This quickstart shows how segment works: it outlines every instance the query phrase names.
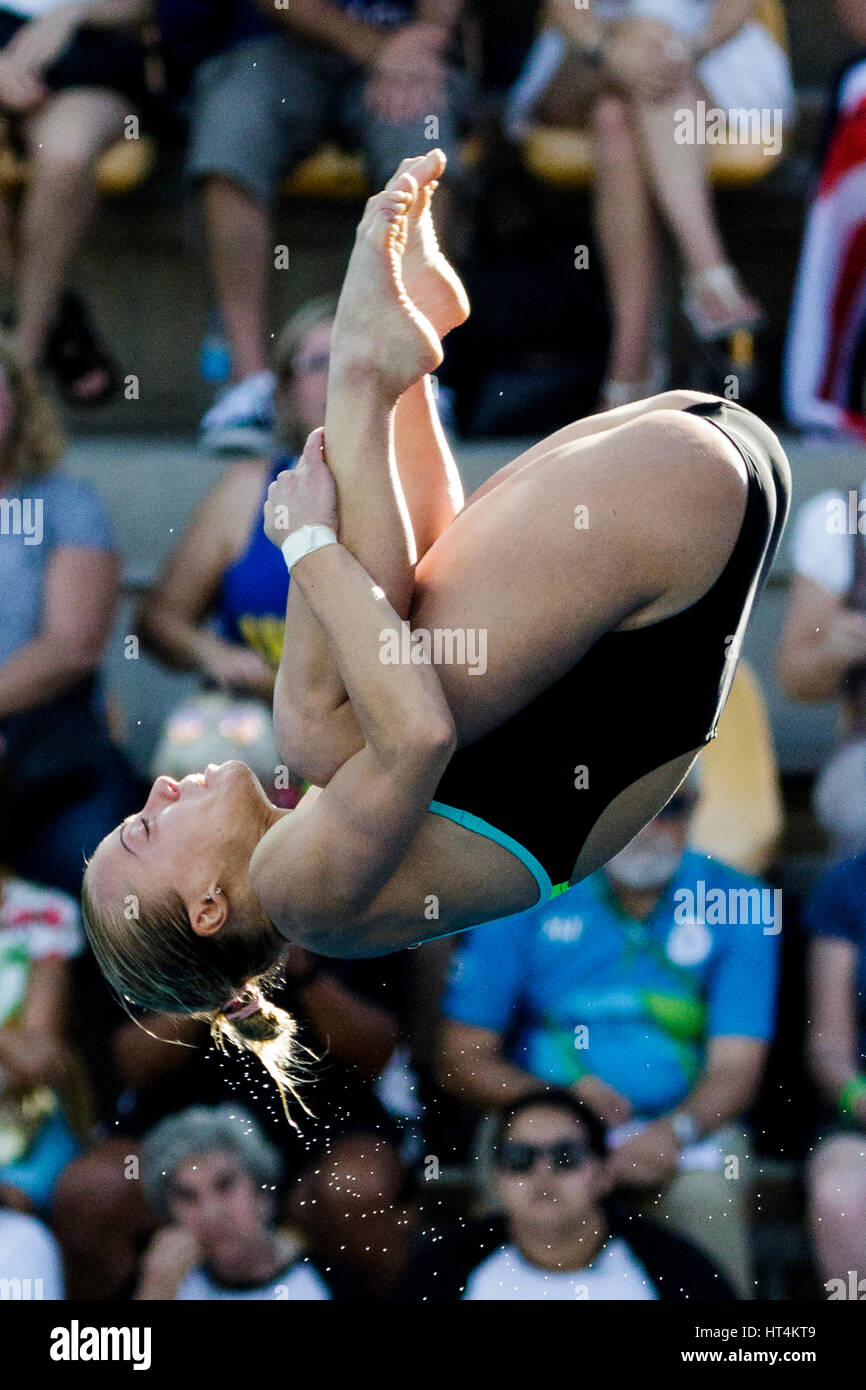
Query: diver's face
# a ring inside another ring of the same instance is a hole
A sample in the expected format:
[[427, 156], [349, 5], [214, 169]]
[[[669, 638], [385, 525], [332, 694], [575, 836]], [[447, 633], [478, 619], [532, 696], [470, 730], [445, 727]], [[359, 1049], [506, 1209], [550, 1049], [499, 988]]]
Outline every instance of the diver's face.
[[210, 764], [204, 774], [193, 774], [178, 782], [164, 775], [157, 778], [142, 810], [125, 821], [102, 842], [93, 857], [89, 871], [91, 891], [102, 902], [122, 884], [122, 892], [149, 898], [177, 891], [188, 906], [217, 888], [227, 897], [247, 885], [248, 864], [256, 846], [277, 815], [253, 773], [243, 762], [231, 761], [218, 765]]

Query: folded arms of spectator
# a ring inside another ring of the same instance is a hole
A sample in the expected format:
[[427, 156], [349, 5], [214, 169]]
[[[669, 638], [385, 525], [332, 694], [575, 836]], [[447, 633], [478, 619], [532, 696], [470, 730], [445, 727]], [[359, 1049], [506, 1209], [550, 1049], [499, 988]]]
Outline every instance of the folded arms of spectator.
[[0, 718], [33, 708], [63, 693], [99, 666], [103, 646], [109, 634], [116, 607], [120, 572], [120, 558], [108, 551], [61, 546], [51, 555], [45, 579], [42, 626], [37, 635], [18, 649], [0, 669]]
[[[710, 1134], [742, 1116], [756, 1098], [767, 1048], [765, 1043], [757, 1039], [735, 1036], [721, 1036], [709, 1039], [705, 1067], [693, 1090], [677, 1108], [676, 1114], [693, 1120], [698, 1136]], [[625, 1186], [649, 1186], [666, 1183], [674, 1177], [683, 1143], [677, 1132], [673, 1115], [660, 1118], [615, 1150], [609, 1161], [609, 1172], [617, 1184]]]
[[298, 1010], [327, 1048], [327, 1059], [352, 1065], [369, 1081], [375, 1080], [387, 1064], [398, 1041], [398, 1023], [393, 1013], [351, 989], [327, 967], [327, 961], [320, 961], [302, 948], [292, 945], [284, 958], [283, 969], [287, 985], [298, 993], [300, 1006]]
[[[544, 1080], [521, 1068], [504, 1056], [504, 1037], [496, 1031], [447, 1019], [443, 1026], [438, 1080], [443, 1087], [466, 1102], [483, 1109], [498, 1108], [538, 1089]], [[587, 1075], [573, 1085], [574, 1092], [610, 1126], [624, 1123], [631, 1117], [631, 1105], [626, 1097], [595, 1076]]]
[[[465, 0], [419, 0], [414, 21], [389, 30], [352, 15], [331, 0], [294, 0], [288, 9], [276, 11], [276, 17], [293, 32], [307, 40], [340, 53], [370, 72], [364, 101], [381, 120], [393, 122], [405, 121], [439, 109], [446, 97], [446, 75], [445, 50], [465, 4]], [[275, 14], [272, 0], [258, 0], [259, 6], [272, 20]]]
[[40, 105], [48, 93], [44, 80], [45, 71], [59, 58], [81, 25], [111, 28], [139, 24], [147, 19], [152, 10], [151, 0], [81, 0], [80, 4], [73, 0], [52, 9], [24, 24], [0, 52], [0, 103], [6, 110], [22, 114]]
[[[260, 653], [224, 639], [204, 625], [227, 567], [232, 561], [233, 516], [246, 507], [250, 476], [244, 463], [232, 467], [200, 503], [137, 614], [137, 626], [144, 644], [161, 660], [173, 668], [198, 671], [216, 681], [221, 688], [252, 693], [267, 701], [273, 697], [274, 673]], [[255, 473], [256, 488], [261, 486]]]
[[124, 1087], [138, 1093], [158, 1084], [168, 1076], [182, 1068], [190, 1060], [188, 1048], [196, 1046], [203, 1036], [205, 1025], [188, 1016], [162, 1014], [146, 1016], [142, 1025], [132, 1020], [123, 1023], [113, 1036], [111, 1043], [112, 1059], [119, 1079]]

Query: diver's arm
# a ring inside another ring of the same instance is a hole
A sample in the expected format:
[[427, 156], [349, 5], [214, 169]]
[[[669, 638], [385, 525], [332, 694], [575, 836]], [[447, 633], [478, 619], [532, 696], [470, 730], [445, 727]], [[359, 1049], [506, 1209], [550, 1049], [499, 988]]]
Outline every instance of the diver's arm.
[[[401, 619], [358, 561], [340, 544], [330, 544], [304, 557], [294, 566], [293, 577], [327, 635], [365, 741], [362, 748], [345, 761], [322, 792], [271, 829], [258, 846], [250, 867], [250, 883], [283, 934], [315, 951], [326, 935], [331, 945], [335, 933], [347, 932], [400, 865], [417, 833], [456, 742], [454, 723], [434, 666], [387, 658], [400, 648]], [[345, 940], [347, 954], [364, 954], [352, 949], [355, 943]]]

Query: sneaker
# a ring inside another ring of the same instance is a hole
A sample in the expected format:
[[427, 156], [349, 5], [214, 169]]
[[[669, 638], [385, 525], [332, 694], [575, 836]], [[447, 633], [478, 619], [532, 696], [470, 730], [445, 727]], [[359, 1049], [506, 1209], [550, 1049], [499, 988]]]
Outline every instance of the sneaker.
[[277, 378], [272, 371], [262, 370], [247, 377], [229, 388], [205, 415], [201, 425], [200, 442], [202, 447], [214, 452], [247, 451], [269, 453], [273, 446], [274, 413], [273, 396]]

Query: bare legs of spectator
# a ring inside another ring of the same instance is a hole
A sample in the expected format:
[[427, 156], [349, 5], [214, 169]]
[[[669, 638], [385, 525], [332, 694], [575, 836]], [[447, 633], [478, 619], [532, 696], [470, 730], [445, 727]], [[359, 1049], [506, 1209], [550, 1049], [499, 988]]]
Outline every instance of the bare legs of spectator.
[[[18, 319], [17, 338], [24, 359], [30, 366], [40, 363], [56, 312], [66, 267], [93, 214], [98, 198], [93, 166], [100, 155], [122, 135], [124, 119], [129, 115], [129, 104], [122, 97], [101, 89], [80, 88], [56, 94], [24, 126], [31, 171], [21, 216], [17, 276]], [[98, 394], [103, 387], [103, 369], [97, 369], [78, 384], [78, 394], [83, 398]]]
[[668, 222], [681, 254], [692, 301], [705, 329], [752, 321], [759, 316], [759, 306], [743, 291], [730, 269], [715, 218], [702, 146], [674, 144], [675, 112], [695, 105], [701, 93], [692, 87], [656, 103], [640, 102], [609, 90], [588, 90], [585, 71], [568, 59], [538, 105], [538, 117], [546, 123], [578, 127], [590, 123], [595, 139], [595, 220], [606, 271], [613, 327], [609, 367], [601, 405], [610, 409], [661, 391], [664, 382], [654, 376], [651, 334], [658, 267], [658, 213]]
[[107, 1300], [116, 1298], [125, 1281], [134, 1273], [139, 1252], [158, 1224], [144, 1201], [138, 1174], [139, 1143], [129, 1138], [111, 1137], [74, 1161], [61, 1173], [52, 1202], [52, 1227], [62, 1248], [67, 1277], [67, 1298]]
[[[695, 106], [700, 96], [698, 88], [689, 87], [664, 100], [652, 103], [638, 102], [633, 106], [644, 159], [654, 196], [677, 241], [689, 279], [699, 281], [710, 271], [727, 265], [727, 258], [714, 215], [703, 147], [696, 144], [675, 145], [676, 113]], [[740, 316], [744, 321], [758, 316], [758, 305], [735, 283], [724, 297], [708, 285], [697, 290], [702, 312], [711, 320], [724, 321]]]
[[822, 1282], [837, 1278], [847, 1281], [849, 1270], [856, 1270], [858, 1278], [866, 1277], [866, 1160], [864, 1154], [866, 1138], [856, 1135], [841, 1135], [824, 1142], [813, 1157], [809, 1171], [810, 1208], [809, 1213], [811, 1233]]
[[[234, 382], [249, 383], [249, 401], [244, 403], [252, 418], [266, 411], [272, 387], [267, 339], [268, 287], [274, 250], [271, 211], [233, 179], [214, 175], [204, 181], [202, 198], [212, 273], [232, 358]], [[430, 411], [438, 418], [429, 383], [413, 388], [399, 408], [400, 430], [409, 443], [402, 451], [410, 460], [417, 434], [413, 421], [427, 434], [423, 424]], [[455, 225], [454, 201], [443, 188], [437, 194], [437, 229]], [[219, 407], [205, 419], [205, 429], [214, 442], [231, 429], [233, 416], [230, 411], [224, 420]], [[437, 528], [419, 542], [419, 554], [423, 554], [451, 516], [438, 519]], [[425, 505], [420, 487], [416, 491], [419, 508]], [[245, 414], [238, 401], [233, 412]], [[414, 518], [412, 498], [406, 494]], [[406, 479], [403, 488], [411, 487], [411, 479]], [[443, 332], [456, 325], [449, 321]], [[454, 469], [452, 483], [458, 478]]]
[[[653, 311], [658, 279], [658, 227], [629, 106], [617, 95], [604, 93], [595, 104], [591, 117], [597, 152], [594, 197], [594, 218], [605, 267], [612, 319], [612, 335], [607, 375], [609, 384], [634, 383], [637, 396], [646, 394], [641, 388], [650, 378]], [[611, 395], [603, 404], [614, 406], [625, 403]]]
[[231, 349], [235, 378], [241, 380], [269, 367], [266, 344], [267, 302], [268, 280], [273, 249], [270, 211], [234, 180], [213, 176], [203, 183], [203, 202], [212, 271]]

